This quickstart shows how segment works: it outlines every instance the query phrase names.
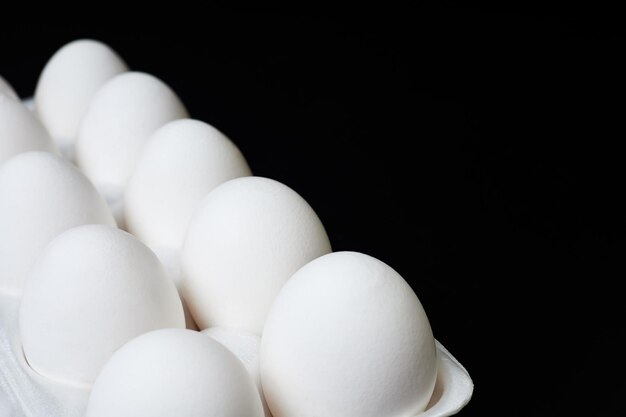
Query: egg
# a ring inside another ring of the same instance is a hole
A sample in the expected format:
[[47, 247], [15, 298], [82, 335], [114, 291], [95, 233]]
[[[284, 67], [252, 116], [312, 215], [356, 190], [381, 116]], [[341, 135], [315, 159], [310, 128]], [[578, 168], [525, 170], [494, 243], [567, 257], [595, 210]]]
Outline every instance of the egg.
[[177, 291], [154, 254], [144, 244], [128, 233], [114, 227], [102, 225], [84, 225], [66, 231], [55, 238], [44, 250], [30, 273], [25, 286], [19, 312], [19, 327], [24, 354], [30, 366], [41, 375], [60, 382], [87, 387], [94, 382], [104, 364], [118, 348], [140, 334], [160, 328], [184, 328], [184, 315]]
[[188, 117], [187, 112], [181, 101], [169, 87], [154, 76], [138, 72], [128, 72], [116, 76], [104, 84], [95, 94], [79, 127], [76, 145], [76, 161], [86, 175], [107, 198], [112, 201], [119, 200], [134, 169], [146, 141], [154, 131], [169, 121]]
[[101, 42], [87, 39], [82, 39], [68, 43], [58, 50], [50, 59], [45, 66], [40, 76], [35, 90], [34, 101], [38, 116], [63, 154], [72, 159], [73, 155], [73, 149], [79, 125], [91, 100], [98, 89], [111, 78], [128, 70], [127, 66], [117, 54], [108, 46]]
[[166, 329], [151, 332], [135, 338], [117, 351], [104, 367], [93, 388], [88, 403], [86, 417], [135, 417], [139, 416], [162, 417], [185, 417], [208, 416], [233, 417], [263, 417], [261, 402], [256, 387], [239, 360], [223, 346], [205, 335], [188, 330]]
[[25, 280], [37, 257], [49, 242], [61, 232], [79, 225], [97, 223], [115, 226], [115, 222], [106, 204], [88, 180], [70, 163], [57, 156], [47, 152], [33, 151], [15, 156], [0, 166], [0, 266], [0, 291], [16, 295], [20, 295]]
[[1, 76], [0, 77], [0, 95], [4, 94], [4, 95], [15, 100], [18, 100], [18, 97], [11, 85]]
[[125, 195], [127, 229], [151, 246], [160, 246], [178, 250], [181, 247], [188, 222], [201, 201], [213, 188], [230, 179], [252, 175], [247, 163], [239, 150], [229, 139], [216, 129], [208, 124], [197, 120], [183, 119], [168, 123], [154, 132], [146, 144], [133, 174], [128, 184]]
[[243, 177], [228, 181], [211, 191], [203, 200], [188, 226], [181, 257], [182, 269], [182, 293], [194, 318], [200, 329], [217, 326], [238, 329], [261, 334], [267, 313], [277, 293], [290, 276], [304, 264], [332, 250], [324, 228], [317, 215], [304, 199], [287, 186], [270, 179], [258, 177]]
[[0, 164], [17, 154], [28, 151], [40, 150], [53, 152], [54, 146], [46, 130], [27, 108], [24, 107], [21, 102], [10, 97], [4, 94], [0, 94]]
[[37, 113], [35, 107], [34, 98], [32, 97], [28, 97], [21, 100], [24, 107], [30, 111], [34, 116], [38, 118]]
[[399, 274], [386, 264], [372, 257], [357, 252], [337, 252], [319, 258], [302, 267], [282, 288], [269, 313], [262, 338], [260, 354], [261, 378], [267, 402], [274, 417], [303, 417], [314, 416], [337, 417], [398, 417], [413, 416], [425, 409], [433, 392], [437, 371], [437, 355], [433, 335], [425, 312], [415, 293]]
[[156, 246], [151, 248], [155, 254], [159, 259], [164, 267], [168, 276], [174, 283], [181, 299], [185, 315], [186, 329], [199, 330], [199, 329], [191, 314], [184, 298], [182, 295], [182, 284], [180, 268], [180, 259], [179, 252], [165, 247]]
[[202, 333], [207, 335], [215, 340], [224, 346], [242, 362], [257, 387], [262, 403], [265, 417], [272, 417], [265, 400], [260, 378], [259, 361], [260, 337], [252, 333], [219, 327], [212, 327], [202, 331]]

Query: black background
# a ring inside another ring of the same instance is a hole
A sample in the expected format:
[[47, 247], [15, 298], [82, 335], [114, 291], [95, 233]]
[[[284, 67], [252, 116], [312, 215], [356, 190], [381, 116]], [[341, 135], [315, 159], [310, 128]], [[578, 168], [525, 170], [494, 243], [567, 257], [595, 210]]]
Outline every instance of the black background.
[[92, 37], [110, 44], [133, 69], [152, 73], [167, 82], [183, 99], [193, 117], [211, 123], [232, 138], [246, 156], [255, 174], [276, 179], [297, 190], [315, 209], [325, 225], [335, 250], [357, 250], [388, 262], [410, 282], [429, 315], [436, 337], [467, 367], [476, 384], [474, 397], [460, 416], [509, 415], [530, 416], [622, 414], [619, 407], [624, 391], [622, 293], [616, 287], [624, 277], [622, 262], [625, 245], [624, 163], [625, 29], [618, 16], [558, 11], [503, 11], [452, 5], [396, 14], [382, 13], [352, 14], [210, 13], [194, 18], [147, 19], [96, 25], [91, 21], [43, 28], [32, 22], [1, 33], [0, 72], [22, 96], [32, 95], [38, 75], [48, 58], [63, 44], [79, 37]]

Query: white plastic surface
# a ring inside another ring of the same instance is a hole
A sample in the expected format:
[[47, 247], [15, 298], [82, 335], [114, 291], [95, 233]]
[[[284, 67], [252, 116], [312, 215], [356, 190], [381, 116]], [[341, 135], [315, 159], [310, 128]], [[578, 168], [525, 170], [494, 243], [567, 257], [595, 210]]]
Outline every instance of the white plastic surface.
[[2, 416], [13, 417], [83, 417], [89, 394], [89, 390], [72, 386], [59, 384], [45, 378], [34, 372], [27, 363], [22, 351], [18, 328], [18, 314], [19, 298], [14, 296], [0, 294], [0, 408]]
[[[45, 379], [31, 370], [24, 359], [17, 329], [17, 310], [19, 298], [0, 294], [0, 416], [21, 417], [83, 417], [89, 394], [88, 390], [58, 384]], [[473, 384], [468, 373], [442, 345], [437, 343], [439, 362], [438, 376], [434, 392], [426, 411], [417, 416], [422, 417], [444, 417], [456, 414], [472, 398]]]

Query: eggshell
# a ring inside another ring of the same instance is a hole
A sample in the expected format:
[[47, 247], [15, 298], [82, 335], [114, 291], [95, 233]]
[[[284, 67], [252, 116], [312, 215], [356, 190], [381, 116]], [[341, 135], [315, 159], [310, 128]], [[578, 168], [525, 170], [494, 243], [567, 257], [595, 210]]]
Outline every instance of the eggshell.
[[182, 294], [182, 284], [180, 266], [180, 251], [160, 246], [155, 246], [151, 248], [163, 265], [168, 276], [174, 283], [178, 291], [184, 309], [186, 328], [193, 330], [200, 330], [192, 317], [186, 302]]
[[47, 132], [41, 124], [33, 115], [30, 111], [23, 106], [21, 102], [1, 93], [0, 96], [0, 164], [17, 154], [28, 151], [38, 150], [53, 151], [54, 147], [52, 141]]
[[111, 78], [129, 69], [122, 60], [110, 47], [99, 41], [83, 39], [71, 42], [63, 46], [50, 58], [39, 77], [34, 98], [39, 118], [64, 154], [71, 156], [79, 125], [91, 100], [98, 89]]
[[31, 367], [43, 376], [63, 382], [89, 386], [95, 380], [102, 367], [114, 352], [126, 342], [143, 333], [160, 328], [184, 328], [184, 313], [174, 285], [168, 278], [162, 266], [156, 257], [144, 244], [128, 233], [113, 227], [101, 225], [86, 225], [71, 229], [59, 235], [49, 244], [36, 263], [27, 280], [19, 313], [20, 332], [25, 356]]
[[21, 293], [23, 284], [37, 257], [48, 243], [60, 233], [75, 226], [93, 223], [116, 225], [106, 204], [88, 180], [70, 163], [55, 155], [45, 152], [27, 152], [14, 157], [0, 166], [0, 266], [0, 291], [8, 292], [16, 295]]
[[38, 118], [33, 97], [28, 97], [21, 100], [23, 106], [27, 109], [37, 118]]
[[314, 260], [295, 273], [280, 292], [273, 305], [266, 322], [260, 351], [261, 377], [267, 402], [274, 417], [396, 417], [413, 416], [425, 409], [431, 397], [437, 376], [437, 355], [433, 335], [426, 315], [416, 295], [398, 273], [382, 262], [364, 254], [352, 252], [337, 252]]
[[209, 336], [224, 346], [238, 358], [243, 364], [257, 387], [263, 406], [265, 417], [272, 417], [265, 400], [261, 384], [259, 366], [259, 361], [260, 337], [252, 333], [219, 327], [211, 327], [201, 332]]
[[86, 417], [135, 417], [139, 416], [162, 417], [187, 417], [206, 416], [235, 417], [263, 417], [263, 411], [256, 387], [239, 360], [223, 346], [206, 336], [189, 330], [165, 329], [148, 333], [138, 337], [125, 345], [113, 355], [100, 374], [92, 390], [87, 409]]
[[156, 130], [146, 144], [133, 175], [127, 187], [125, 195], [127, 229], [151, 246], [161, 246], [178, 249], [181, 247], [188, 222], [201, 201], [213, 188], [230, 179], [252, 175], [248, 165], [240, 151], [229, 139], [216, 129], [208, 124], [197, 120], [185, 119], [171, 122]]
[[18, 97], [11, 85], [1, 76], [0, 77], [0, 95], [4, 94], [4, 95], [15, 100], [18, 100]]
[[76, 146], [77, 163], [99, 190], [107, 191], [108, 198], [115, 199], [122, 194], [138, 160], [147, 139], [157, 128], [170, 121], [187, 117], [187, 111], [175, 93], [166, 85], [154, 76], [137, 72], [128, 72], [116, 76], [107, 82], [96, 92], [80, 125]]
[[182, 293], [198, 326], [202, 329], [214, 326], [233, 328], [260, 334], [270, 307], [278, 291], [294, 272], [309, 261], [331, 251], [330, 244], [322, 223], [307, 202], [290, 188], [274, 180], [258, 177], [245, 177], [231, 180], [217, 187], [205, 197], [189, 225], [182, 252]]

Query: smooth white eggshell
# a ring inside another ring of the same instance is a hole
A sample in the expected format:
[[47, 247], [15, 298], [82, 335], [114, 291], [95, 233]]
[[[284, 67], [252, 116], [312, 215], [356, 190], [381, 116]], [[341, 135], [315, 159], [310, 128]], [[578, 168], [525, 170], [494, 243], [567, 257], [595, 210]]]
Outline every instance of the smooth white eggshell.
[[21, 100], [23, 106], [27, 109], [37, 118], [37, 114], [34, 101], [34, 99], [31, 95], [31, 97], [28, 97]]
[[215, 326], [239, 329], [261, 334], [268, 311], [277, 293], [290, 276], [307, 262], [331, 251], [330, 243], [323, 226], [316, 214], [306, 201], [290, 188], [276, 181], [259, 177], [244, 177], [231, 180], [217, 187], [206, 196], [189, 224], [182, 252], [182, 292], [194, 319], [201, 329]]
[[194, 417], [199, 416], [242, 417], [263, 417], [263, 411], [256, 387], [239, 360], [223, 346], [205, 335], [188, 330], [166, 329], [147, 333], [129, 342], [116, 352], [103, 369], [92, 390], [87, 409], [86, 417], [135, 417], [139, 416], [162, 417]]
[[397, 417], [414, 416], [427, 406], [435, 385], [437, 370], [437, 355], [434, 339], [426, 314], [412, 289], [396, 271], [377, 259], [356, 252], [338, 252], [321, 257], [304, 266], [286, 283], [273, 304], [264, 329], [260, 353], [261, 377], [266, 399], [274, 417]]
[[101, 42], [87, 39], [82, 39], [71, 42], [63, 46], [50, 58], [39, 77], [34, 98], [38, 116], [60, 149], [65, 150], [64, 154], [72, 152], [66, 148], [73, 148], [79, 125], [91, 100], [96, 92], [106, 81], [119, 74], [128, 70], [127, 66], [117, 54], [108, 46]]
[[89, 181], [70, 163], [55, 155], [45, 152], [26, 152], [12, 158], [0, 166], [0, 291], [16, 294], [21, 293], [23, 283], [37, 257], [48, 243], [60, 233], [70, 228], [84, 224], [97, 223], [115, 226], [115, 222], [106, 204]]
[[30, 273], [25, 286], [19, 312], [20, 335], [25, 356], [30, 366], [39, 373], [54, 380], [81, 385], [89, 385], [94, 382], [102, 367], [112, 354], [126, 342], [143, 333], [160, 328], [184, 328], [184, 315], [177, 291], [154, 254], [144, 244], [128, 233], [113, 227], [101, 225], [86, 225], [71, 229], [57, 236], [46, 248]]
[[192, 317], [186, 302], [182, 294], [182, 286], [180, 266], [180, 251], [169, 248], [160, 246], [153, 246], [151, 248], [161, 262], [165, 269], [168, 276], [174, 283], [181, 299], [185, 315], [186, 329], [200, 330]]
[[237, 330], [218, 327], [211, 327], [200, 332], [206, 334], [224, 346], [238, 358], [244, 365], [249, 374], [255, 383], [262, 401], [265, 417], [272, 417], [265, 400], [260, 378], [259, 361], [260, 337], [253, 333]]
[[0, 93], [0, 164], [7, 160], [13, 156], [23, 152], [36, 150], [53, 151], [54, 146], [46, 130], [27, 108], [24, 107], [20, 101]]
[[175, 93], [165, 84], [154, 76], [138, 72], [128, 72], [116, 76], [104, 84], [95, 94], [81, 123], [76, 144], [77, 163], [100, 191], [104, 190], [109, 194], [122, 193], [133, 171], [148, 137], [158, 128], [170, 121], [187, 117], [187, 111]]
[[3, 94], [15, 100], [18, 100], [18, 97], [11, 85], [1, 76], [0, 77], [0, 95]]
[[245, 159], [237, 147], [225, 136], [211, 125], [197, 120], [184, 119], [171, 122], [156, 130], [146, 144], [125, 193], [126, 215], [127, 229], [151, 246], [163, 246], [177, 249], [181, 247], [188, 222], [201, 201], [213, 188], [230, 179], [251, 175], [250, 169]]

